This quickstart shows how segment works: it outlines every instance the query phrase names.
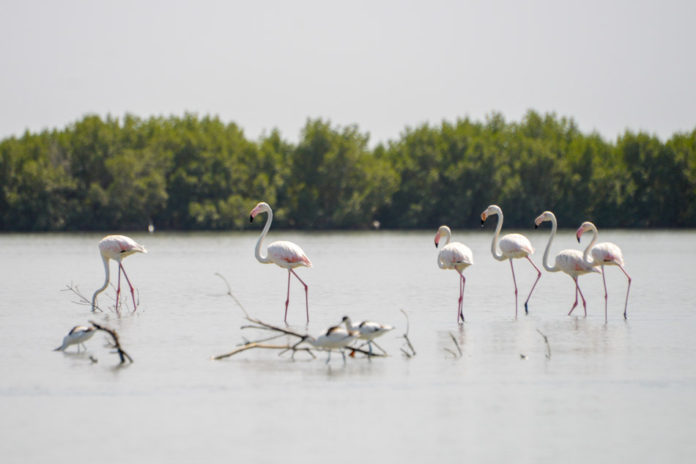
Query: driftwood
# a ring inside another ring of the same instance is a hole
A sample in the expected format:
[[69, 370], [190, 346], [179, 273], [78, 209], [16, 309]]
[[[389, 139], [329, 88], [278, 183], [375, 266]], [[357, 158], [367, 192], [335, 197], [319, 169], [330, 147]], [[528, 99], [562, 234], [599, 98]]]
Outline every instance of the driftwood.
[[406, 319], [406, 330], [402, 337], [405, 341], [405, 343], [400, 349], [404, 356], [410, 358], [416, 355], [416, 352], [408, 336], [409, 328], [409, 321], [407, 313], [403, 309], [399, 310], [403, 313]]
[[119, 356], [120, 360], [120, 364], [124, 364], [126, 360], [133, 364], [133, 360], [128, 354], [121, 346], [120, 342], [119, 337], [116, 331], [108, 328], [97, 323], [93, 321], [89, 321], [90, 323], [96, 330], [105, 332], [110, 335], [112, 340], [111, 345], [116, 351]]
[[445, 348], [445, 351], [451, 354], [452, 354], [455, 359], [461, 358], [463, 355], [463, 353], [460, 347], [460, 345], [453, 334], [450, 332], [449, 334], [456, 348], [457, 352], [454, 351], [448, 348]]
[[538, 329], [536, 329], [538, 333], [542, 336], [546, 345], [547, 352], [546, 353], [546, 358], [550, 360], [551, 358], [551, 349], [549, 341], [547, 336]]
[[[286, 327], [282, 327], [268, 323], [251, 316], [241, 303], [234, 295], [228, 282], [225, 277], [218, 273], [214, 273], [223, 280], [227, 288], [226, 295], [231, 297], [244, 314], [244, 318], [251, 324], [241, 326], [242, 330], [254, 329], [253, 330], [269, 331], [276, 334], [270, 337], [262, 339], [249, 341], [245, 339], [243, 343], [230, 352], [212, 357], [211, 360], [218, 360], [227, 358], [250, 349], [262, 349], [281, 350], [279, 356], [291, 351], [293, 360], [296, 352], [305, 352], [314, 358], [316, 358], [311, 347], [298, 346], [314, 338], [308, 334], [297, 332]], [[342, 348], [350, 351], [350, 356], [354, 357], [356, 353], [360, 353], [370, 357], [381, 357], [386, 356], [383, 354], [371, 353], [360, 348], [349, 346]], [[276, 339], [281, 337], [288, 337], [297, 339], [294, 343], [280, 344], [268, 344], [264, 342]]]

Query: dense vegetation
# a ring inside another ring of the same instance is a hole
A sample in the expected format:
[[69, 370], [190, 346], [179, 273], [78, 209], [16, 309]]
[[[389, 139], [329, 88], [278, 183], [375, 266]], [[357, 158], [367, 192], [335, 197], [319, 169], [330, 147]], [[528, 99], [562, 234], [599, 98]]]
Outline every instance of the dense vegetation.
[[478, 226], [480, 212], [491, 202], [502, 206], [508, 226], [528, 227], [536, 215], [547, 208], [556, 212], [561, 226], [574, 227], [587, 218], [604, 227], [696, 227], [696, 132], [677, 134], [664, 143], [649, 134], [627, 132], [611, 144], [595, 134], [582, 134], [572, 120], [530, 111], [520, 123], [508, 122], [497, 113], [480, 122], [467, 119], [408, 129], [395, 141], [370, 149], [367, 135], [354, 126], [336, 127], [323, 120], [308, 120], [297, 144], [287, 142], [275, 131], [255, 141], [248, 140], [236, 124], [190, 114], [180, 117], [141, 119], [127, 114], [123, 119], [88, 116], [64, 129], [8, 138], [0, 142], [0, 230], [143, 230], [151, 220], [160, 229], [242, 229], [254, 204], [262, 199], [274, 206], [276, 226], [304, 229], [369, 228], [375, 219], [385, 228], [434, 228], [443, 223], [459, 228]]

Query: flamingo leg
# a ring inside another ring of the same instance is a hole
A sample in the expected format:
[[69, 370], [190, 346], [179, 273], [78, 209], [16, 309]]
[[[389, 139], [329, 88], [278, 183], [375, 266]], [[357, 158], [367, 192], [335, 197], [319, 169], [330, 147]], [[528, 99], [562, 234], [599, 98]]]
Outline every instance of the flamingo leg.
[[526, 258], [535, 269], [537, 272], [537, 278], [534, 283], [524, 304], [525, 310], [525, 314], [528, 314], [528, 301], [529, 301], [536, 286], [541, 277], [541, 272], [539, 269], [528, 256]]
[[575, 301], [571, 308], [570, 312], [567, 314], [570, 316], [577, 305], [578, 303], [578, 294], [579, 286], [578, 288], [577, 278], [573, 278], [575, 285]]
[[457, 322], [459, 323], [459, 319], [461, 318], [461, 323], [465, 322], [465, 319], [463, 313], [463, 295], [464, 293], [466, 280], [463, 274], [460, 272], [460, 286], [459, 309]]
[[[300, 282], [304, 287], [305, 291], [306, 301], [306, 317], [307, 325], [309, 322], [308, 301], [308, 287], [306, 283], [293, 271], [295, 270], [290, 269], [289, 272], [293, 274]], [[289, 300], [289, 283], [288, 285], [288, 302]], [[287, 311], [287, 302], [286, 304], [286, 313]]]
[[585, 317], [587, 316], [586, 307], [586, 302], [578, 283], [576, 279], [576, 286], [579, 293], [582, 299], [584, 311], [584, 315]]
[[514, 286], [515, 292], [514, 290], [515, 296], [515, 316], [517, 319], [518, 305], [518, 289], [516, 284], [516, 280], [513, 263], [513, 259], [511, 258], [509, 259], [511, 268]]
[[[137, 308], [137, 307], [134, 294], [134, 288], [131, 283], [126, 273], [125, 269], [120, 262], [119, 265], [120, 269], [123, 273], [124, 277], [125, 277], [130, 289], [134, 306], [134, 313]], [[120, 278], [120, 273], [119, 276]]]
[[120, 287], [121, 273], [122, 267], [119, 261], [119, 268], [117, 284], [116, 303], [115, 307], [117, 313], [119, 312], [120, 294]]
[[289, 302], [290, 282], [291, 274], [292, 270], [288, 269], [288, 277], [287, 294], [285, 304], [285, 312], [284, 321], [287, 326], [287, 315]]
[[628, 280], [628, 285], [627, 289], [625, 305], [624, 314], [624, 319], [627, 319], [627, 304], [630, 288], [630, 287], [632, 280], [628, 273], [627, 273], [623, 267], [623, 266], [617, 264], [617, 265], [626, 276]]
[[607, 323], [608, 319], [607, 311], [608, 301], [608, 295], [605, 276], [605, 271], [604, 264], [601, 265], [601, 270], [603, 281], [604, 289], [605, 309], [605, 323]]

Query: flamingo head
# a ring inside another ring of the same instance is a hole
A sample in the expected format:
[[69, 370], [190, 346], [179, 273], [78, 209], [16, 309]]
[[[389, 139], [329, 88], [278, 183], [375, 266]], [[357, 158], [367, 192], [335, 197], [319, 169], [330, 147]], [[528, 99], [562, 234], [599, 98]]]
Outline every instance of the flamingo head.
[[576, 233], [576, 237], [579, 244], [580, 243], [582, 234], [587, 231], [592, 229], [594, 226], [591, 222], [587, 221], [586, 221], [581, 224], [581, 226], [577, 229]]
[[488, 216], [500, 214], [501, 210], [499, 206], [495, 205], [489, 205], [486, 210], [484, 210], [481, 214], [481, 225], [483, 226]]
[[[440, 226], [434, 240], [435, 247], [437, 248], [442, 237], [451, 237], [451, 230], [448, 226], [444, 225]], [[446, 241], [449, 242], [449, 239]]]
[[552, 218], [554, 218], [554, 214], [553, 213], [549, 211], [545, 211], [535, 219], [535, 228], [539, 227], [540, 224], [547, 221], [552, 221]]
[[267, 212], [267, 213], [271, 211], [271, 207], [265, 202], [260, 202], [251, 210], [250, 215], [250, 222], [252, 222], [256, 215], [263, 212]]

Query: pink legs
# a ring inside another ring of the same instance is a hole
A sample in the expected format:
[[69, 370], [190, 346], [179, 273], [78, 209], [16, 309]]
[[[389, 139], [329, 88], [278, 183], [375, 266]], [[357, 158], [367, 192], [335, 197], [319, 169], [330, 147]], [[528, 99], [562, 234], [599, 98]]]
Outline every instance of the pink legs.
[[458, 308], [457, 323], [460, 323], [460, 318], [462, 323], [465, 322], [463, 311], [463, 297], [465, 286], [466, 281], [464, 275], [459, 271], [458, 271], [460, 278], [460, 295], [458, 301]]
[[[627, 305], [632, 279], [622, 266], [618, 264], [616, 264], [626, 276], [628, 280], [628, 284], [625, 303], [624, 314], [624, 319], [627, 319]], [[605, 272], [604, 265], [602, 265], [601, 268], [603, 280], [604, 287], [605, 309], [605, 324], [608, 318], [607, 312], [608, 300], [608, 294], [605, 277]]]
[[119, 269], [118, 282], [116, 300], [116, 305], [118, 308], [120, 293], [120, 282], [121, 272], [123, 272], [124, 277], [125, 277], [130, 289], [130, 292], [132, 296], [134, 307], [134, 312], [137, 308], [134, 293], [134, 289], [126, 273], [125, 269], [119, 261]]
[[[524, 304], [525, 310], [525, 314], [528, 314], [528, 303], [535, 288], [541, 276], [541, 272], [538, 268], [527, 255], [526, 258], [534, 268], [537, 272], [537, 278], [534, 283]], [[515, 290], [515, 315], [517, 319], [518, 307], [518, 288], [517, 288], [513, 262], [513, 258], [509, 258], [512, 273]]]
[[575, 301], [569, 313], [568, 312], [569, 317], [577, 305], [578, 303], [578, 292], [579, 292], [582, 299], [585, 317], [587, 316], [586, 307], [586, 302], [582, 293], [579, 287], [577, 277], [574, 277], [573, 279], [575, 283], [576, 290], [575, 295]]
[[295, 276], [300, 282], [304, 286], [306, 298], [306, 319], [307, 323], [309, 322], [308, 303], [308, 287], [304, 281], [295, 273], [293, 269], [288, 269], [288, 282], [287, 295], [285, 305], [285, 316], [284, 321], [287, 326], [287, 314], [289, 302], [290, 282], [291, 274]]

